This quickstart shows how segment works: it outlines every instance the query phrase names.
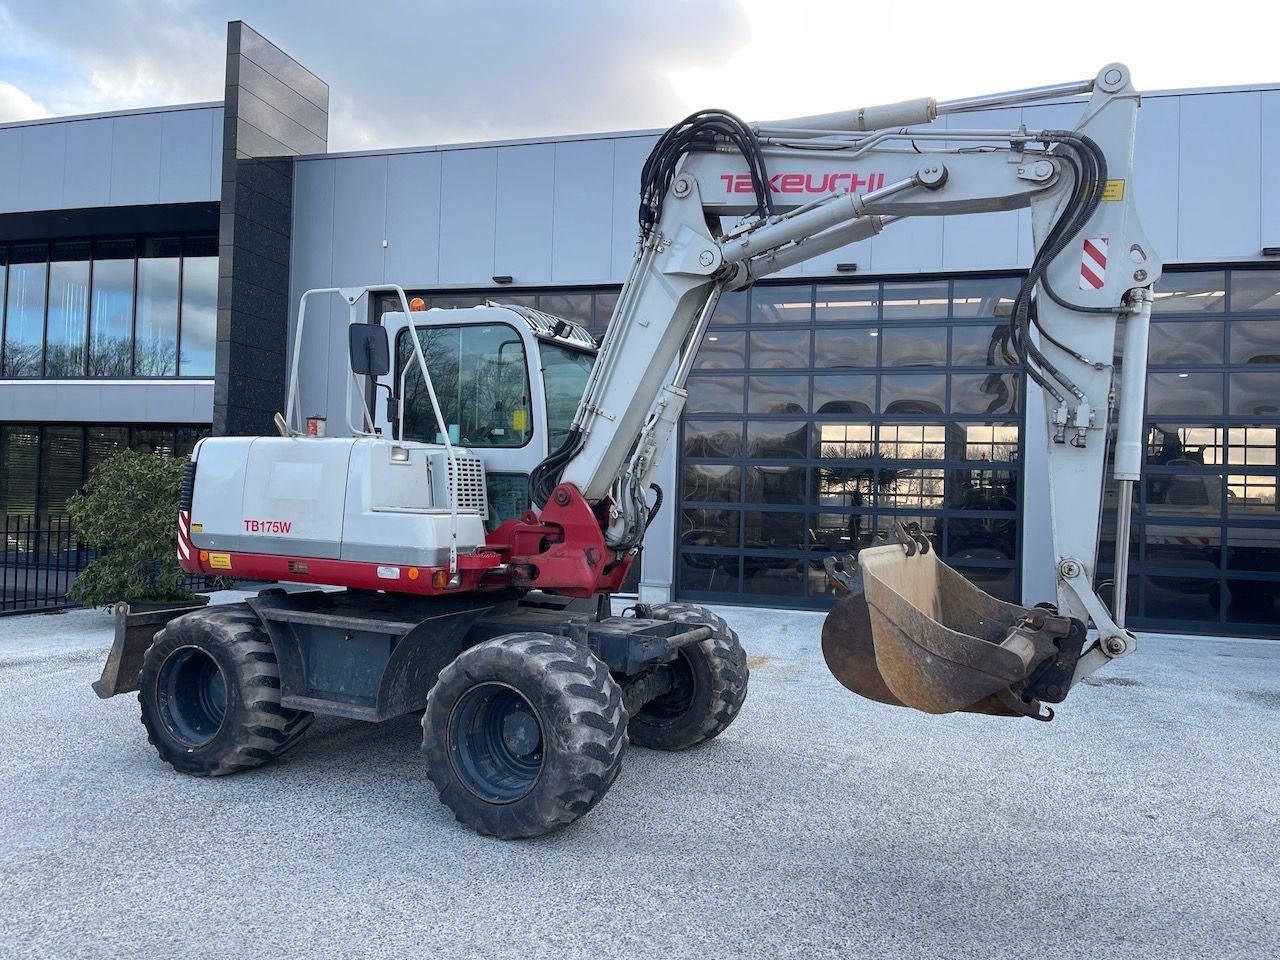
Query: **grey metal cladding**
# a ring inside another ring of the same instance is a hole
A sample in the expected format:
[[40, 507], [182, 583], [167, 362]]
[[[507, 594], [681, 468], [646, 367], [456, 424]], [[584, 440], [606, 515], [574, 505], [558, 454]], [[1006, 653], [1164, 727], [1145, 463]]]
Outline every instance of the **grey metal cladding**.
[[207, 194], [214, 166], [214, 157], [212, 147], [215, 117], [211, 111], [177, 111], [161, 115], [162, 146], [159, 174], [159, 198], [162, 203], [179, 202]]
[[[327, 145], [327, 121], [325, 133], [318, 134], [285, 112], [289, 103], [274, 103], [263, 98], [283, 91], [278, 85], [269, 90], [262, 86], [259, 93], [240, 87], [236, 113], [240, 124], [237, 131], [237, 150], [243, 156], [251, 157], [256, 156], [323, 152]], [[254, 131], [281, 145], [284, 149], [269, 148], [265, 150], [252, 149], [239, 141]], [[289, 101], [295, 101], [297, 97], [290, 97]]]
[[241, 57], [238, 66], [239, 71], [238, 82], [241, 90], [249, 92], [263, 102], [271, 105], [317, 136], [327, 138], [328, 115], [326, 108], [315, 104], [297, 92], [283, 80], [269, 73], [251, 60]]
[[328, 86], [241, 21], [229, 22], [223, 132], [222, 202], [219, 223], [219, 283], [217, 356], [215, 360], [214, 433], [225, 435], [260, 435], [272, 432], [272, 415], [283, 407], [284, 357], [287, 345], [290, 247], [293, 211], [293, 156], [327, 150]]
[[327, 113], [329, 104], [329, 85], [242, 21], [233, 21], [229, 26], [237, 28], [233, 33], [229, 31], [229, 54], [234, 53], [251, 62]]

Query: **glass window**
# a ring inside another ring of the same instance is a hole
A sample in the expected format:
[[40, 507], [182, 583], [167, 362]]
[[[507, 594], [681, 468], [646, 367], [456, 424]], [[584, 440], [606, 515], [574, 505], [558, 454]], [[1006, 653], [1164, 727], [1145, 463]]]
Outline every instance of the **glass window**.
[[[537, 297], [537, 309], [555, 316], [568, 319], [590, 330], [594, 324], [593, 300], [591, 294], [544, 294]], [[607, 316], [600, 325], [607, 326]]]
[[41, 457], [42, 463], [40, 490], [41, 517], [65, 517], [66, 501], [80, 489], [82, 482], [84, 430], [80, 427], [46, 427], [42, 431]]
[[1224, 325], [1220, 319], [1208, 321], [1157, 322], [1150, 325], [1149, 361], [1152, 365], [1169, 364], [1204, 364], [1221, 363], [1223, 359], [1223, 339]]
[[684, 456], [691, 458], [725, 458], [741, 456], [743, 425], [741, 421], [700, 421], [686, 420], [684, 424]]
[[[1228, 512], [1233, 518], [1238, 516], [1270, 521], [1274, 524], [1277, 520], [1277, 489], [1278, 477], [1274, 474], [1243, 474], [1231, 473], [1226, 476], [1227, 492], [1226, 502]], [[1276, 535], [1273, 525], [1270, 533], [1280, 544], [1280, 535]]]
[[[803, 550], [807, 515], [800, 513], [746, 511], [743, 516], [743, 547], [751, 549]], [[793, 569], [796, 561], [788, 561]]]
[[710, 325], [715, 326], [738, 326], [746, 324], [748, 301], [749, 295], [747, 291], [736, 291], [723, 295], [719, 300]]
[[741, 502], [741, 468], [736, 466], [696, 465], [685, 464], [683, 471], [682, 498], [689, 501], [714, 502]]
[[98, 465], [128, 445], [128, 429], [124, 427], [89, 427], [88, 432], [87, 454], [85, 474], [87, 478]]
[[1229, 414], [1253, 417], [1280, 417], [1280, 373], [1272, 372], [1258, 373], [1233, 373], [1228, 377], [1229, 399]]
[[[597, 293], [594, 297], [594, 321], [589, 330], [598, 337], [602, 335], [609, 323], [616, 308], [619, 297], [617, 292]], [[631, 570], [635, 571], [639, 564], [634, 564]]]
[[885, 458], [896, 460], [941, 460], [945, 458], [946, 425], [939, 424], [929, 424], [911, 423], [897, 424], [885, 423], [878, 427], [878, 452]]
[[531, 501], [528, 476], [524, 474], [514, 474], [486, 472], [486, 487], [489, 516], [486, 522], [486, 529], [492, 531], [508, 520], [521, 517], [526, 510], [530, 509]]
[[1019, 425], [1010, 423], [985, 423], [981, 424], [952, 424], [946, 427], [948, 451], [948, 459], [966, 461], [982, 461], [1003, 463], [1014, 462], [1019, 459]]
[[[947, 519], [947, 560], [990, 562], [995, 561], [1013, 561], [1018, 555], [1018, 521], [1012, 517], [955, 515]], [[992, 509], [1014, 509], [1001, 506]]]
[[886, 374], [881, 377], [881, 388], [880, 407], [882, 412], [888, 414], [934, 414], [944, 412], [946, 404], [946, 376], [939, 374]]
[[180, 253], [180, 243], [175, 240], [147, 241], [138, 264], [137, 299], [134, 369], [135, 375], [153, 377], [175, 376], [177, 372]]
[[820, 415], [853, 414], [870, 414], [875, 407], [876, 379], [875, 375], [827, 375], [813, 377], [815, 412]]
[[760, 369], [806, 369], [810, 367], [810, 351], [811, 335], [809, 330], [776, 329], [772, 330], [754, 330], [750, 337], [750, 367]]
[[748, 378], [747, 413], [770, 414], [794, 414], [807, 412], [807, 405], [809, 378], [805, 376], [753, 376]]
[[746, 333], [718, 331], [708, 334], [700, 346], [695, 363], [695, 369], [706, 370], [739, 370], [745, 367], [746, 343]]
[[739, 557], [735, 555], [681, 551], [680, 585], [683, 590], [722, 593], [739, 593]]
[[[525, 445], [532, 433], [529, 412], [529, 390], [524, 347], [517, 330], [505, 324], [427, 327], [418, 329], [419, 340], [451, 441], [470, 447], [517, 447]], [[403, 376], [404, 421], [403, 434], [406, 438], [441, 443], [435, 415], [406, 329], [397, 337], [399, 363]], [[571, 365], [562, 371], [567, 378], [575, 374]]]
[[815, 309], [816, 320], [830, 322], [853, 321], [865, 320], [874, 321], [879, 318], [880, 289], [878, 284], [843, 285], [839, 284], [830, 284], [817, 286]]
[[1231, 310], [1235, 312], [1252, 311], [1280, 312], [1280, 269], [1268, 270], [1237, 270], [1232, 272]]
[[[825, 462], [817, 468], [818, 502], [822, 507], [868, 508], [875, 500], [881, 480], [873, 461], [832, 459]], [[892, 478], [886, 478], [885, 482], [891, 482]]]
[[952, 315], [956, 318], [968, 318], [1005, 317], [1011, 315], [1015, 299], [1022, 281], [1015, 277], [1000, 278], [986, 278], [956, 279], [953, 284]]
[[1016, 366], [1019, 362], [1010, 342], [1011, 328], [1006, 324], [994, 325], [957, 325], [951, 329], [951, 361], [952, 365], [979, 366]]
[[884, 284], [883, 295], [883, 316], [886, 321], [892, 319], [927, 319], [947, 317], [949, 305], [948, 280], [933, 281], [916, 281]]
[[1018, 474], [1017, 470], [976, 468], [951, 471], [948, 477], [947, 506], [957, 510], [990, 512], [997, 511], [1012, 512], [1017, 510]]
[[1152, 416], [1183, 415], [1221, 415], [1223, 403], [1223, 376], [1217, 373], [1194, 372], [1190, 373], [1153, 373], [1148, 375], [1147, 413]]
[[1266, 320], [1233, 320], [1230, 325], [1230, 362], [1242, 364], [1273, 364], [1280, 363], [1280, 318]]
[[823, 459], [855, 460], [860, 461], [872, 460], [875, 456], [874, 435], [874, 427], [868, 423], [824, 423], [818, 425], [820, 449], [819, 456]]
[[872, 328], [822, 330], [817, 339], [814, 365], [819, 368], [842, 368], [875, 367], [877, 363], [877, 346], [880, 336], [880, 330]]
[[95, 243], [92, 280], [90, 335], [89, 375], [97, 377], [128, 377], [132, 371], [132, 351], [135, 269], [135, 246], [131, 240]]
[[1278, 438], [1280, 431], [1277, 427], [1269, 426], [1250, 427], [1246, 426], [1231, 426], [1225, 430], [1225, 458], [1221, 457], [1222, 450], [1215, 451], [1219, 454], [1213, 462], [1229, 465], [1260, 466], [1274, 467], [1277, 463]]
[[169, 456], [173, 455], [174, 439], [174, 432], [173, 428], [134, 428], [130, 430], [130, 447], [137, 452]]
[[183, 376], [212, 376], [214, 372], [218, 276], [218, 258], [214, 256], [197, 257], [189, 256], [184, 258], [182, 270], [181, 331], [181, 348], [178, 373]]
[[595, 355], [567, 348], [559, 344], [545, 340], [539, 342], [548, 419], [548, 451], [557, 451], [567, 438], [594, 365]]
[[90, 244], [86, 242], [54, 244], [49, 281], [45, 368], [46, 376], [55, 378], [85, 376], [85, 365], [90, 283]]
[[1220, 313], [1224, 311], [1226, 299], [1226, 282], [1225, 271], [1202, 271], [1165, 273], [1157, 285], [1154, 293], [1153, 314], [1179, 314]]
[[793, 557], [767, 557], [747, 555], [742, 558], [744, 582], [744, 591], [750, 594], [771, 594], [777, 596], [803, 596], [805, 580], [804, 573], [806, 561]]
[[746, 428], [747, 446], [747, 456], [752, 459], [770, 459], [807, 457], [809, 453], [807, 436], [809, 424], [803, 421], [749, 421]]
[[808, 323], [813, 317], [813, 286], [806, 284], [802, 285], [758, 286], [751, 291], [751, 323], [756, 324], [769, 324], [783, 322]]
[[1220, 426], [1189, 425], [1166, 421], [1148, 426], [1147, 462], [1155, 465], [1176, 464], [1223, 464], [1224, 431]]
[[7, 516], [26, 516], [35, 514], [37, 479], [40, 447], [39, 430], [36, 426], [19, 425], [0, 427], [0, 481], [0, 514]]
[[1149, 517], [1156, 518], [1163, 516], [1197, 516], [1203, 519], [1217, 519], [1221, 512], [1223, 500], [1223, 477], [1218, 474], [1188, 473], [1148, 473], [1145, 477], [1145, 507]]
[[1145, 545], [1144, 561], [1147, 565], [1191, 569], [1207, 572], [1219, 569], [1221, 564], [1221, 528], [1217, 526], [1199, 525], [1192, 523], [1167, 524], [1156, 522], [1147, 522], [1143, 528], [1143, 538]]
[[180, 457], [186, 457], [190, 455], [199, 440], [210, 435], [210, 429], [206, 427], [180, 427], [176, 429], [174, 455]]
[[723, 413], [733, 413], [741, 415], [743, 411], [744, 391], [744, 378], [739, 376], [727, 377], [691, 377], [687, 382], [688, 399], [686, 405], [687, 412], [692, 414]]
[[883, 366], [930, 366], [945, 365], [947, 360], [947, 329], [943, 327], [915, 327], [885, 326], [881, 336]]
[[952, 413], [996, 415], [1017, 412], [1021, 378], [1014, 374], [977, 374], [956, 374], [951, 377], [951, 395]]
[[3, 376], [13, 378], [36, 378], [42, 375], [42, 342], [43, 338], [47, 279], [46, 246], [29, 244], [11, 246], [5, 318]]
[[684, 546], [709, 546], [740, 547], [739, 526], [740, 514], [736, 511], [707, 508], [686, 508], [681, 511], [680, 543]]
[[802, 467], [756, 465], [748, 468], [746, 475], [746, 501], [753, 503], [763, 503], [797, 505], [804, 505], [808, 500], [807, 477], [807, 469]]

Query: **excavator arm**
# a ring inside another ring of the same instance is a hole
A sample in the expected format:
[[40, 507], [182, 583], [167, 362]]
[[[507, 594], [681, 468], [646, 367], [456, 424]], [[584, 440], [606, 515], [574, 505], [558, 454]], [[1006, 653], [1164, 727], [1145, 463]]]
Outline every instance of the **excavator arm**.
[[[577, 549], [613, 554], [612, 571], [634, 554], [654, 513], [649, 487], [685, 403], [687, 377], [722, 292], [742, 289], [787, 267], [881, 232], [908, 218], [1030, 209], [1035, 253], [1010, 318], [1009, 343], [1045, 399], [1050, 487], [1049, 510], [1057, 575], [1057, 602], [1029, 610], [990, 598], [937, 560], [918, 531], [900, 530], [902, 543], [864, 549], [855, 561], [828, 563], [833, 577], [852, 591], [830, 615], [823, 643], [835, 675], [858, 693], [932, 712], [967, 710], [1047, 718], [1072, 685], [1107, 660], [1132, 651], [1135, 639], [1124, 628], [1123, 588], [1110, 611], [1095, 592], [1103, 477], [1116, 407], [1114, 473], [1120, 485], [1115, 583], [1125, 584], [1130, 488], [1141, 470], [1146, 344], [1152, 293], [1162, 267], [1137, 221], [1131, 173], [1138, 96], [1125, 67], [1112, 63], [1090, 81], [940, 104], [922, 100], [751, 127], [719, 110], [695, 114], [663, 135], [643, 168], [637, 251], [567, 440], [534, 471], [530, 483], [543, 519], [594, 517], [599, 528], [584, 547], [568, 535], [553, 549], [561, 558]], [[1036, 102], [1090, 92], [1075, 129], [965, 130], [959, 121], [968, 110]], [[1124, 369], [1113, 364], [1117, 324], [1124, 319]], [[535, 558], [512, 557], [515, 569], [536, 569]], [[1096, 626], [1099, 639], [1085, 649], [1085, 631]], [[930, 125], [938, 115], [953, 116], [946, 129]]]

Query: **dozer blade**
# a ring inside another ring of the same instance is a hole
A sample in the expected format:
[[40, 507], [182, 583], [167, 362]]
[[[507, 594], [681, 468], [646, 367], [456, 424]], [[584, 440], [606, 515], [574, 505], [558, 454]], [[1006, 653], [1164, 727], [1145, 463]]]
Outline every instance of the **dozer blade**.
[[937, 559], [921, 536], [906, 546], [893, 544], [861, 550], [857, 560], [864, 592], [853, 592], [830, 611], [823, 628], [822, 649], [831, 672], [845, 687], [865, 697], [934, 714], [960, 711], [1051, 719], [1054, 713], [1039, 702], [1064, 700], [1085, 636], [1083, 623], [1042, 609], [1029, 609], [993, 598]]
[[92, 688], [99, 697], [105, 699], [139, 689], [139, 677], [145, 654], [157, 632], [165, 627], [170, 620], [204, 606], [203, 600], [199, 603], [175, 603], [167, 605], [163, 609], [132, 612], [128, 603], [120, 602], [113, 607], [114, 630], [113, 643], [100, 678], [92, 683]]

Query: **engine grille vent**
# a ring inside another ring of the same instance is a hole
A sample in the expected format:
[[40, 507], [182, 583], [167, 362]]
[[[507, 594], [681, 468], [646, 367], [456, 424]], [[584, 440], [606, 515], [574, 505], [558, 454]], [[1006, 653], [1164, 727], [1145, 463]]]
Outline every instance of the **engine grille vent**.
[[448, 487], [450, 498], [455, 502], [460, 513], [477, 513], [486, 519], [488, 518], [486, 487], [483, 463], [476, 457], [458, 454], [451, 463], [443, 454], [440, 459], [447, 465]]

